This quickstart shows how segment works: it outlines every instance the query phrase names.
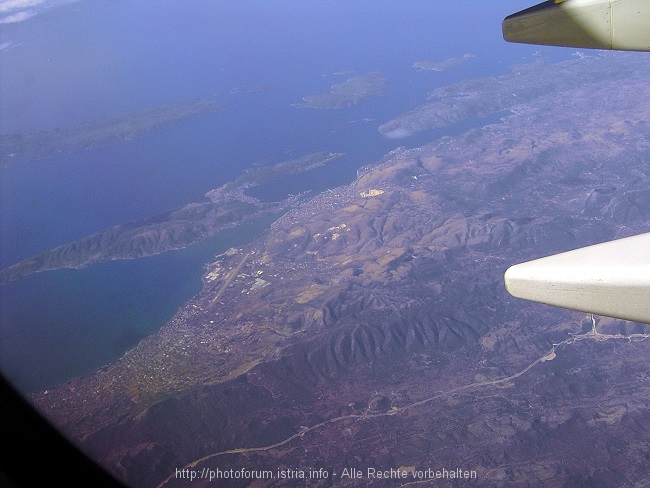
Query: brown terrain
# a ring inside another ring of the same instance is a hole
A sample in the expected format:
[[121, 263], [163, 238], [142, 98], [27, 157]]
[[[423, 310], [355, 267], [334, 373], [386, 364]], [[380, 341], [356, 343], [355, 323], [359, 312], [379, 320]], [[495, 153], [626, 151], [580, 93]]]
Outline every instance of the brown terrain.
[[[203, 290], [178, 311], [171, 321], [115, 363], [32, 398], [54, 422], [121, 479], [134, 486], [342, 486], [635, 487], [650, 486], [650, 380], [650, 326], [584, 315], [512, 299], [503, 288], [503, 271], [516, 262], [647, 230], [650, 213], [649, 134], [650, 87], [646, 57], [584, 58], [558, 65], [535, 64], [497, 81], [473, 81], [479, 106], [473, 110], [442, 98], [438, 103], [439, 118], [448, 122], [508, 108], [512, 113], [501, 122], [412, 149], [396, 149], [375, 165], [364, 169], [353, 183], [316, 196], [287, 212], [260, 238], [243, 247], [230, 250], [206, 267]], [[423, 130], [437, 125], [432, 105], [397, 118], [386, 127]], [[501, 100], [506, 86], [521, 82], [520, 98], [530, 80], [547, 91], [517, 102]]]

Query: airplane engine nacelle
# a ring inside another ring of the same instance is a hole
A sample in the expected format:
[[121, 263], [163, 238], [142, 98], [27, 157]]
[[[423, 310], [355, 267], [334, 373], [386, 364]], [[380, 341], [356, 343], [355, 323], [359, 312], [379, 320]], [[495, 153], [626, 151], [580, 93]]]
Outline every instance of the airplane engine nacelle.
[[504, 39], [511, 42], [584, 48], [644, 51], [650, 51], [650, 0], [549, 0], [506, 17], [502, 25]]

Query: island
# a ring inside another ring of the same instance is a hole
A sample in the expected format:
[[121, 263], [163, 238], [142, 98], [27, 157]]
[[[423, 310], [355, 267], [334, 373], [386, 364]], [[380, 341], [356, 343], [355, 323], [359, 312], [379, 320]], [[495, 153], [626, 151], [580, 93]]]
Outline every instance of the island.
[[[473, 476], [467, 487], [587, 486], [600, 479], [603, 486], [645, 486], [650, 470], [648, 455], [650, 326], [596, 317], [514, 299], [503, 289], [503, 271], [513, 263], [647, 230], [650, 204], [648, 121], [650, 110], [650, 68], [643, 57], [595, 57], [551, 65], [535, 64], [519, 68], [521, 87], [510, 77], [471, 82], [478, 91], [461, 103], [467, 114], [483, 112], [505, 83], [524, 100], [508, 105], [512, 113], [499, 122], [413, 148], [396, 148], [375, 164], [362, 169], [354, 182], [298, 202], [252, 242], [227, 251], [206, 265], [202, 291], [182, 306], [168, 323], [114, 363], [30, 398], [52, 421], [121, 480], [135, 487], [215, 486], [209, 477], [189, 481], [176, 473], [272, 472], [273, 479], [245, 479], [238, 486], [284, 486], [279, 474], [289, 470], [319, 475], [313, 486], [388, 486], [376, 473], [394, 473], [402, 484], [437, 483], [436, 473]], [[528, 82], [549, 88], [545, 93], [523, 97]], [[399, 120], [405, 124], [416, 124], [416, 112]], [[439, 102], [442, 118], [450, 107]]]
[[157, 107], [106, 119], [89, 121], [62, 128], [57, 128], [34, 133], [0, 135], [0, 165], [23, 159], [28, 160], [37, 160], [46, 158], [57, 152], [73, 152], [79, 150], [96, 148], [116, 144], [122, 141], [135, 139], [144, 135], [185, 120], [203, 116], [222, 110], [221, 104], [212, 99], [188, 99]]
[[64, 268], [81, 268], [109, 260], [139, 258], [185, 247], [219, 232], [282, 211], [297, 201], [300, 196], [291, 196], [280, 202], [263, 202], [244, 194], [245, 190], [287, 174], [296, 174], [312, 170], [340, 157], [344, 153], [318, 152], [302, 157], [252, 169], [237, 179], [207, 193], [211, 201], [191, 203], [180, 208], [165, 212], [143, 220], [120, 224], [85, 237], [62, 245], [17, 263], [0, 271], [0, 285], [39, 272]]
[[476, 55], [467, 53], [462, 56], [453, 57], [441, 62], [423, 61], [414, 62], [413, 67], [418, 69], [418, 71], [435, 71], [439, 72], [444, 71], [459, 65], [467, 61], [476, 57]]
[[387, 84], [386, 80], [382, 72], [377, 71], [349, 78], [343, 83], [332, 85], [330, 92], [315, 95], [311, 95], [303, 97], [304, 103], [298, 103], [292, 105], [296, 107], [308, 107], [322, 109], [339, 109], [357, 105], [364, 100], [385, 95]]
[[264, 165], [261, 163], [253, 163], [253, 168], [248, 170], [234, 181], [226, 184], [219, 188], [210, 191], [205, 194], [215, 202], [230, 198], [235, 194], [242, 200], [246, 189], [250, 188], [273, 181], [285, 175], [290, 175], [303, 173], [324, 166], [329, 162], [344, 156], [344, 153], [338, 153], [321, 151], [297, 158], [283, 161], [270, 165]]

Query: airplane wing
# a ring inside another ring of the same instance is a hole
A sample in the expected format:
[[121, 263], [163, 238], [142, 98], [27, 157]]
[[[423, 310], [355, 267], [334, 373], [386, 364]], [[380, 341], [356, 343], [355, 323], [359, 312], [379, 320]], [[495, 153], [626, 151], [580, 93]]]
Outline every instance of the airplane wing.
[[[504, 277], [506, 287], [513, 296], [556, 306], [628, 320], [650, 323], [650, 233], [559, 254], [516, 265], [507, 270]], [[512, 42], [586, 48], [643, 51], [650, 51], [650, 0], [549, 0], [506, 17], [502, 24], [504, 40]]]
[[650, 233], [646, 233], [558, 254], [513, 266], [506, 271], [505, 276], [506, 287], [513, 296], [543, 303], [580, 311], [640, 322], [650, 323]]
[[506, 17], [502, 25], [504, 39], [513, 42], [585, 48], [643, 51], [650, 51], [650, 2], [646, 0], [549, 0]]

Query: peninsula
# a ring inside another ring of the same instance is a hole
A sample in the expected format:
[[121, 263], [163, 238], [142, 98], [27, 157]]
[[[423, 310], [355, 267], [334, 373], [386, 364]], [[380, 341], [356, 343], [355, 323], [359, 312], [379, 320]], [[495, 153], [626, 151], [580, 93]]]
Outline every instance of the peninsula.
[[176, 249], [180, 249], [223, 230], [282, 211], [297, 201], [298, 196], [290, 196], [283, 201], [266, 203], [244, 194], [244, 190], [287, 174], [302, 173], [324, 165], [331, 160], [341, 157], [344, 153], [318, 152], [298, 158], [252, 169], [237, 179], [207, 193], [211, 201], [192, 203], [179, 208], [159, 214], [144, 220], [120, 224], [55, 248], [22, 261], [0, 271], [0, 285], [38, 272], [66, 268], [81, 268], [108, 260], [131, 259], [153, 255]]
[[[644, 58], [635, 59], [636, 54], [618, 56], [610, 54], [602, 54], [597, 56], [585, 57], [554, 64], [541, 60], [534, 63], [515, 66], [510, 73], [501, 76], [471, 79], [454, 84], [437, 88], [429, 93], [427, 102], [387, 122], [379, 127], [380, 133], [386, 137], [396, 139], [406, 137], [422, 131], [442, 127], [459, 122], [488, 116], [497, 112], [510, 110], [516, 106], [534, 101], [546, 95], [568, 87], [576, 88], [587, 85], [593, 80], [625, 81], [631, 76], [637, 79], [642, 76], [647, 68], [648, 60]], [[540, 70], [546, 72], [545, 76], [539, 77]]]

